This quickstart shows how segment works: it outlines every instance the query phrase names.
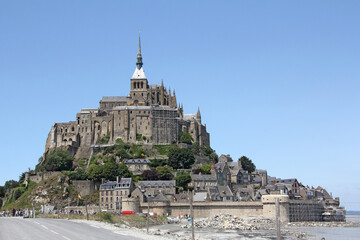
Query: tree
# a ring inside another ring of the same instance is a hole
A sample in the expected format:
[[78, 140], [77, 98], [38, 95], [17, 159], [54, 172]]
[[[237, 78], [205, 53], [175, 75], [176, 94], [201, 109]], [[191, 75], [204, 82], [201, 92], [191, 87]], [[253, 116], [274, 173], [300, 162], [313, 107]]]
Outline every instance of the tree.
[[17, 200], [23, 193], [23, 191], [19, 188], [17, 188], [14, 192], [14, 199]]
[[101, 166], [102, 179], [103, 178], [104, 178], [108, 180], [112, 181], [116, 180], [116, 178], [119, 174], [118, 164], [117, 166], [116, 162], [108, 162]]
[[175, 169], [183, 168], [187, 169], [191, 167], [192, 163], [193, 165], [195, 161], [195, 158], [191, 150], [184, 148], [173, 148], [175, 149], [171, 149], [168, 156], [168, 165]]
[[180, 142], [183, 143], [192, 144], [193, 140], [193, 139], [190, 133], [184, 132], [186, 133], [182, 133], [180, 136]]
[[129, 170], [125, 163], [120, 163], [118, 166], [118, 176], [122, 178], [123, 177], [128, 178], [132, 177], [132, 173]]
[[24, 172], [20, 174], [19, 179], [19, 183], [23, 183], [25, 179], [25, 172]]
[[88, 177], [85, 171], [81, 169], [79, 169], [75, 171], [70, 171], [65, 173], [69, 176], [69, 178], [72, 180], [86, 180]]
[[240, 161], [243, 169], [247, 171], [249, 174], [255, 171], [256, 167], [252, 161], [252, 160], [245, 156], [243, 156], [237, 160]]
[[157, 170], [147, 170], [143, 171], [142, 175], [141, 175], [144, 180], [159, 180], [159, 175]]
[[173, 173], [172, 175], [173, 168], [169, 166], [160, 166], [155, 169], [158, 171], [160, 181], [161, 180], [171, 180], [173, 177]]
[[39, 170], [58, 171], [67, 170], [71, 170], [74, 158], [66, 151], [61, 149], [57, 149], [54, 151], [52, 151], [47, 154], [46, 159], [44, 164], [37, 169]]
[[4, 185], [4, 188], [5, 192], [10, 189], [15, 188], [19, 186], [19, 183], [17, 181], [13, 180], [8, 180], [10, 181], [6, 181]]
[[[4, 197], [5, 195], [5, 188], [2, 186], [0, 186], [0, 198]], [[0, 206], [2, 206], [1, 204]]]
[[188, 183], [192, 182], [191, 181], [191, 177], [188, 173], [182, 172], [178, 172], [175, 178], [176, 182], [176, 186], [183, 189], [183, 190], [187, 190], [188, 186]]
[[121, 149], [116, 151], [116, 156], [120, 157], [120, 159], [130, 159], [131, 157], [127, 152], [125, 149]]
[[92, 179], [96, 181], [100, 181], [102, 177], [102, 166], [99, 166], [95, 164], [90, 164], [90, 165], [86, 171], [86, 173], [89, 179]]

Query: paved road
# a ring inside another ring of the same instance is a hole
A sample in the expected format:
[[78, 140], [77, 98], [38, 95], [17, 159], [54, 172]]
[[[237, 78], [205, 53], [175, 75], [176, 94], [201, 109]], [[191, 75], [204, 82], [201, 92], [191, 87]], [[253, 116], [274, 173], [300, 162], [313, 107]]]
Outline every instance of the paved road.
[[118, 233], [110, 230], [99, 228], [98, 226], [58, 219], [43, 219], [39, 218], [35, 219], [25, 219], [17, 217], [0, 217], [0, 239], [3, 240], [116, 240], [124, 240], [139, 239], [132, 236], [126, 236], [125, 233]]

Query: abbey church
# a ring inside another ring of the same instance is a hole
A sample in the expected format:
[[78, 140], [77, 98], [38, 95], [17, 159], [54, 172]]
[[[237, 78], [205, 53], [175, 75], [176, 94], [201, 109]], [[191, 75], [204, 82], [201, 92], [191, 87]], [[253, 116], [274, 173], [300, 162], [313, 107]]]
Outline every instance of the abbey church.
[[54, 148], [67, 146], [75, 157], [88, 157], [91, 146], [98, 144], [100, 139], [106, 135], [109, 139], [108, 144], [114, 144], [116, 139], [120, 138], [125, 142], [137, 144], [152, 144], [157, 145], [178, 143], [179, 137], [182, 133], [190, 133], [195, 143], [206, 146], [210, 145], [210, 136], [206, 129], [206, 125], [202, 125], [200, 110], [194, 114], [184, 114], [183, 106], [178, 105], [175, 93], [165, 88], [163, 82], [159, 85], [152, 85], [148, 83], [143, 67], [140, 39], [139, 36], [139, 46], [137, 57], [136, 68], [130, 80], [130, 93], [126, 96], [106, 96], [101, 99], [99, 108], [94, 108], [82, 109], [76, 116], [76, 120], [65, 123], [54, 123], [48, 135], [45, 148], [45, 153]]

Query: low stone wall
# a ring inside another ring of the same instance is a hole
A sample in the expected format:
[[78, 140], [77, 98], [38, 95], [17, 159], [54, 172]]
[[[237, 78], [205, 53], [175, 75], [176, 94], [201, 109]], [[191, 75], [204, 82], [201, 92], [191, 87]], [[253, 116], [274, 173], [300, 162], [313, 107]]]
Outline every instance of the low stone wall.
[[32, 181], [36, 183], [39, 183], [41, 181], [46, 180], [51, 177], [60, 173], [62, 172], [58, 171], [52, 171], [50, 172], [43, 172], [37, 173], [33, 175], [31, 175], [30, 174], [29, 179]]
[[95, 189], [95, 185], [94, 181], [90, 180], [73, 180], [72, 182], [74, 186], [76, 191], [82, 196], [86, 196], [91, 194], [93, 193]]
[[[263, 204], [260, 202], [202, 202], [197, 202], [193, 204], [194, 216], [197, 218], [213, 217], [219, 213], [226, 214], [230, 214], [234, 216], [243, 217], [263, 217]], [[169, 215], [175, 217], [181, 215], [190, 214], [190, 207], [189, 203], [164, 202], [150, 203], [150, 212], [155, 212], [159, 215]], [[140, 203], [140, 212], [147, 212], [148, 203]]]

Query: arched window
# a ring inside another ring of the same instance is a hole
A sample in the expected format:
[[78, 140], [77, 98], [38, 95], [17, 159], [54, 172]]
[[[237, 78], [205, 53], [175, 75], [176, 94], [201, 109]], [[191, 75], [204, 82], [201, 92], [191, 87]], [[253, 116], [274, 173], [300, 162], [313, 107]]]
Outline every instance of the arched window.
[[143, 88], [143, 82], [141, 82], [141, 88]]
[[133, 83], [133, 88], [136, 89], [136, 82]]

